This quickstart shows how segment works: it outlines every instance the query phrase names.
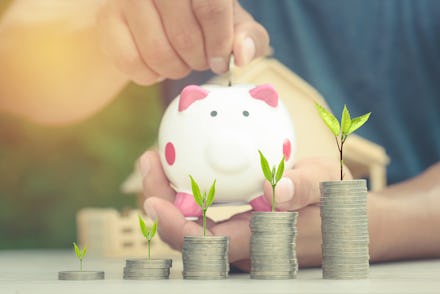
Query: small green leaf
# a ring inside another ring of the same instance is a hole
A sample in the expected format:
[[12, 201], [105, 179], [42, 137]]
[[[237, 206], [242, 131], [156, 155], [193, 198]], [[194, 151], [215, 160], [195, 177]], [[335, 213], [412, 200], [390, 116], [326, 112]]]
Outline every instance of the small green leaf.
[[138, 215], [139, 221], [139, 225], [142, 233], [144, 237], [148, 239], [148, 235], [149, 231], [148, 233], [149, 230], [148, 230], [144, 221], [140, 215]]
[[153, 224], [149, 233], [149, 237], [148, 240], [151, 240], [155, 235], [157, 231], [158, 219], [156, 219]]
[[200, 189], [198, 185], [194, 179], [193, 179], [191, 175], [190, 175], [192, 190], [193, 196], [195, 200], [196, 203], [202, 208], [203, 208], [203, 200], [202, 195], [200, 191]]
[[79, 258], [81, 257], [81, 252], [78, 246], [74, 241], [73, 244], [76, 256]]
[[283, 156], [278, 166], [278, 168], [276, 174], [276, 183], [278, 183], [281, 178], [282, 178], [284, 170], [284, 163], [285, 159], [284, 156]]
[[206, 207], [210, 207], [212, 204], [214, 200], [215, 196], [215, 187], [216, 181], [215, 179], [212, 185], [208, 194], [207, 202], [206, 203]]
[[87, 247], [85, 245], [81, 252], [81, 259], [83, 259], [86, 255], [87, 251]]
[[272, 175], [269, 164], [267, 160], [264, 156], [260, 150], [258, 150], [258, 151], [260, 155], [260, 162], [263, 173], [265, 177], [268, 181], [272, 183]]
[[350, 114], [345, 104], [344, 105], [344, 106], [341, 118], [341, 124], [342, 134], [348, 134], [350, 128], [352, 123], [351, 119]]
[[363, 115], [352, 119], [352, 123], [350, 128], [346, 135], [348, 135], [352, 133], [358, 129], [364, 124], [365, 124], [371, 114], [371, 112], [368, 113]]
[[317, 103], [315, 103], [317, 109], [322, 119], [327, 126], [332, 132], [335, 136], [338, 136], [340, 132], [340, 127], [339, 123], [337, 119], [333, 114], [328, 111], [323, 107]]

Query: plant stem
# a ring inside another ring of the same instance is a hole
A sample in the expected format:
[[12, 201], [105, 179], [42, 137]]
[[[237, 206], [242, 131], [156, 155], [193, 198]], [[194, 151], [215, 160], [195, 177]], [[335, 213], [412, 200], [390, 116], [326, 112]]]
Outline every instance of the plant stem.
[[150, 244], [151, 240], [147, 240], [148, 254], [148, 259], [150, 259]]
[[206, 237], [206, 213], [207, 209], [203, 209], [203, 236]]
[[275, 212], [275, 189], [276, 185], [272, 185], [272, 193], [273, 191], [272, 198], [272, 212]]
[[82, 273], [83, 269], [83, 261], [84, 260], [80, 259], [80, 270]]
[[343, 146], [346, 138], [342, 137], [341, 139], [340, 152], [340, 179], [342, 182], [343, 178]]

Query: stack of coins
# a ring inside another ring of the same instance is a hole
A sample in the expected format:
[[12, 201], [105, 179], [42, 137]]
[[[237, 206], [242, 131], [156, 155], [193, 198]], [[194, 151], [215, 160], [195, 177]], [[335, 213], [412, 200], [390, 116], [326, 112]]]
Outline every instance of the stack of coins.
[[164, 279], [168, 279], [170, 274], [170, 268], [172, 265], [172, 259], [149, 259], [145, 258], [143, 259], [127, 259], [123, 274], [123, 279], [132, 280], [149, 280]]
[[367, 189], [365, 180], [352, 180], [354, 181], [321, 182], [321, 209], [322, 251], [323, 259], [322, 263], [323, 273], [323, 278], [328, 279], [364, 279], [368, 277], [369, 267], [369, 241], [367, 207]]
[[182, 250], [183, 268], [183, 279], [204, 280], [225, 279], [228, 277], [229, 269], [228, 252], [229, 254], [229, 238], [224, 236], [185, 236]]
[[251, 218], [250, 226], [251, 232], [250, 248], [251, 266], [250, 277], [253, 279], [295, 279], [298, 269], [298, 265], [296, 255], [296, 237], [297, 233], [296, 226], [298, 212], [253, 212]]
[[105, 276], [103, 271], [60, 271], [58, 274], [58, 279], [61, 280], [102, 280], [106, 277]]

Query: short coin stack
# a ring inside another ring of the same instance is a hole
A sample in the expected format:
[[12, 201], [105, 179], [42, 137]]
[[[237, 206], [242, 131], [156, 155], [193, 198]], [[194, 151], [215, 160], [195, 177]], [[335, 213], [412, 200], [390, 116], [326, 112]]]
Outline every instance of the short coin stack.
[[144, 258], [142, 259], [127, 259], [125, 268], [124, 266], [123, 278], [129, 280], [147, 280], [168, 279], [170, 274], [170, 268], [172, 265], [172, 259], [150, 259]]
[[298, 212], [253, 212], [251, 218], [250, 226], [251, 232], [250, 248], [251, 266], [250, 277], [253, 279], [295, 279], [298, 269], [298, 265], [296, 255], [296, 237], [297, 233], [296, 226]]
[[224, 236], [185, 236], [182, 250], [183, 268], [183, 279], [204, 280], [210, 280], [225, 279], [228, 277], [229, 269], [229, 263], [228, 259], [229, 249], [229, 238]]
[[106, 277], [105, 276], [103, 271], [62, 271], [58, 273], [58, 279], [61, 280], [102, 280]]
[[323, 278], [328, 279], [364, 279], [368, 277], [369, 267], [369, 241], [367, 207], [367, 192], [365, 180], [356, 180], [352, 181], [322, 182], [320, 187], [321, 189], [321, 221], [322, 237], [323, 241], [322, 248], [323, 262], [322, 260]]

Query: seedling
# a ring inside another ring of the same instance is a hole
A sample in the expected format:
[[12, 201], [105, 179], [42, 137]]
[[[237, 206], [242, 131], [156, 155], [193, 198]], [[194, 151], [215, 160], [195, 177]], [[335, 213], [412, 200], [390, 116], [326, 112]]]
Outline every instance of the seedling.
[[260, 155], [260, 162], [263, 173], [265, 177], [270, 183], [272, 187], [272, 212], [275, 212], [275, 189], [278, 182], [279, 182], [283, 175], [284, 169], [284, 162], [285, 160], [284, 155], [282, 158], [278, 166], [279, 167], [273, 166], [271, 170], [267, 160], [260, 150], [258, 150], [258, 151]]
[[316, 103], [317, 109], [321, 117], [324, 122], [334, 135], [335, 137], [340, 156], [340, 180], [343, 181], [343, 146], [348, 136], [362, 126], [369, 118], [371, 112], [365, 114], [351, 119], [349, 112], [345, 104], [343, 110], [341, 117], [341, 124], [335, 116], [320, 105]]
[[83, 249], [80, 249], [76, 243], [74, 242], [73, 241], [73, 245], [74, 247], [75, 253], [80, 262], [80, 270], [82, 273], [83, 269], [83, 260], [86, 255], [87, 251], [87, 247], [85, 245]]
[[216, 181], [215, 179], [210, 189], [208, 195], [206, 194], [206, 190], [203, 194], [201, 194], [199, 186], [190, 174], [190, 176], [192, 189], [193, 196], [195, 200], [196, 203], [201, 207], [203, 214], [203, 236], [206, 237], [206, 214], [207, 210], [212, 204], [214, 200], [215, 192], [215, 187]]
[[150, 246], [152, 238], [155, 236], [157, 229], [158, 220], [156, 219], [153, 224], [151, 228], [147, 228], [147, 227], [144, 221], [140, 215], [138, 215], [139, 220], [139, 224], [141, 231], [143, 235], [146, 239], [147, 241], [148, 255], [148, 259], [150, 259]]

